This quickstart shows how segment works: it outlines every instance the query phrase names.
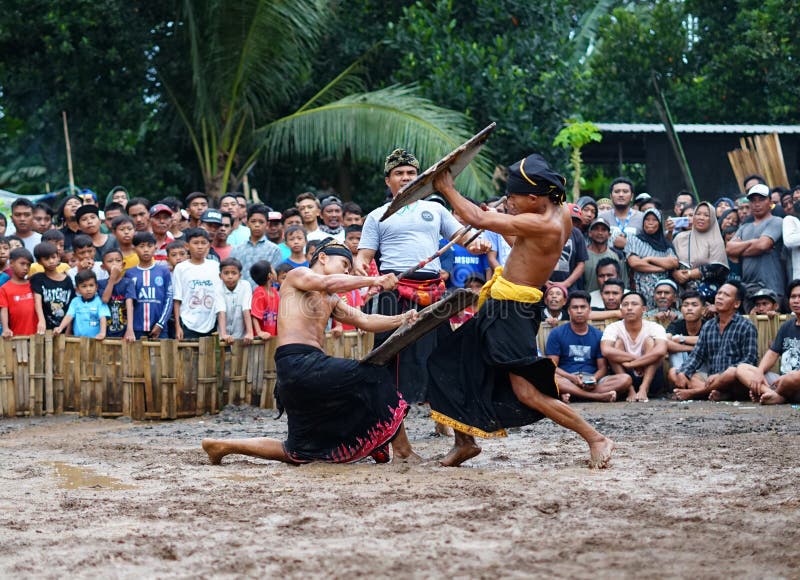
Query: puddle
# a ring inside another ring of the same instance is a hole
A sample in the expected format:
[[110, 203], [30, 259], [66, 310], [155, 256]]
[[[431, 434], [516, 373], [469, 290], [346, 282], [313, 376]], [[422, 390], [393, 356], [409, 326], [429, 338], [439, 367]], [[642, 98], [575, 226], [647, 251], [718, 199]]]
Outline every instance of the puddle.
[[107, 476], [97, 474], [94, 470], [62, 462], [49, 462], [48, 464], [55, 468], [58, 481], [58, 487], [62, 489], [80, 489], [84, 488], [95, 489], [124, 490], [135, 489], [136, 486], [121, 483], [119, 479]]

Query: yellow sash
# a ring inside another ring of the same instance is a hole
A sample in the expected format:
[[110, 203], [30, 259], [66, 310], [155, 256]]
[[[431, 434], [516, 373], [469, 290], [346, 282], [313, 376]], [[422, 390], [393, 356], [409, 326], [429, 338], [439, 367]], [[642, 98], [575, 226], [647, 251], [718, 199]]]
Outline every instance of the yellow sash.
[[502, 277], [503, 267], [497, 266], [492, 277], [482, 288], [479, 296], [478, 307], [479, 309], [489, 297], [499, 300], [511, 300], [519, 302], [532, 303], [540, 302], [544, 294], [537, 288], [519, 285], [511, 282]]

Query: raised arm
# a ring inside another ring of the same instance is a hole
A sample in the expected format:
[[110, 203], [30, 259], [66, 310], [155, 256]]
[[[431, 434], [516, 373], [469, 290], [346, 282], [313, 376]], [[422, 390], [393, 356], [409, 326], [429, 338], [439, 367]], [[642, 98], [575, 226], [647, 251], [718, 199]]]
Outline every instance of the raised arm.
[[314, 272], [310, 268], [301, 267], [291, 270], [288, 274], [286, 280], [291, 286], [301, 291], [318, 291], [330, 294], [335, 294], [365, 287], [372, 288], [381, 291], [393, 289], [397, 284], [397, 278], [393, 273], [377, 277], [355, 276], [345, 274], [321, 275]]
[[391, 316], [387, 316], [375, 314], [367, 314], [346, 304], [342, 301], [338, 301], [332, 313], [334, 319], [344, 324], [348, 324], [369, 332], [381, 332], [397, 328], [407, 321], [410, 324], [417, 320], [417, 314], [416, 310], [411, 310], [399, 315]]

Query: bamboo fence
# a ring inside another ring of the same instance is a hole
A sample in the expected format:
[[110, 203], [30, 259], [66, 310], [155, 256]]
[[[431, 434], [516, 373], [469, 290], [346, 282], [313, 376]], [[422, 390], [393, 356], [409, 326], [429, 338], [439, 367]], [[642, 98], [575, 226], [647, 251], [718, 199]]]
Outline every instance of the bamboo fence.
[[[37, 416], [52, 414], [70, 414], [110, 418], [124, 416], [136, 419], [173, 419], [217, 413], [227, 404], [247, 404], [274, 409], [274, 390], [277, 377], [274, 363], [275, 341], [255, 341], [248, 346], [239, 341], [229, 346], [220, 344], [216, 337], [203, 338], [198, 341], [177, 341], [173, 340], [125, 342], [113, 339], [99, 341], [83, 337], [54, 336], [49, 332], [44, 335], [16, 337], [0, 341], [0, 417]], [[373, 338], [371, 334], [348, 332], [338, 338], [326, 337], [326, 352], [336, 356], [358, 359], [371, 350]]]

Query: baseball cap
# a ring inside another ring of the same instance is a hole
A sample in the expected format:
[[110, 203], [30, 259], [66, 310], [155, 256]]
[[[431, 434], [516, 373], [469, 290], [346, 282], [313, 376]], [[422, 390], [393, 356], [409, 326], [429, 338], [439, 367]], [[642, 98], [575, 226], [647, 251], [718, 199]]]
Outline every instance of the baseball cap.
[[331, 195], [321, 200], [321, 209], [323, 209], [330, 205], [336, 204], [341, 208], [343, 204], [341, 200], [335, 195]]
[[751, 295], [751, 300], [755, 300], [759, 298], [767, 298], [776, 303], [777, 303], [777, 294], [773, 290], [766, 288], [761, 288]]
[[269, 211], [267, 216], [267, 220], [270, 221], [280, 221], [282, 220], [282, 216], [281, 212], [273, 211]]
[[80, 222], [81, 217], [88, 214], [94, 214], [99, 216], [99, 209], [97, 205], [91, 204], [86, 204], [77, 209], [75, 215], [75, 219]]
[[608, 222], [603, 218], [595, 218], [591, 223], [588, 229], [590, 230], [592, 229], [597, 225], [602, 225], [606, 227], [606, 228], [610, 230], [610, 226]]
[[757, 184], [750, 188], [747, 194], [748, 199], [755, 195], [759, 195], [763, 197], [770, 197], [770, 191], [768, 186], [763, 184]]
[[635, 200], [633, 201], [640, 203], [651, 200], [652, 196], [648, 193], [643, 192], [636, 196]]
[[202, 215], [200, 221], [204, 223], [222, 224], [222, 213], [215, 209], [207, 209]]
[[171, 214], [172, 216], [173, 212], [166, 204], [159, 203], [150, 208], [150, 217], [157, 215], [159, 213], [163, 213], [165, 212]]
[[570, 216], [574, 219], [582, 219], [582, 213], [581, 209], [578, 205], [573, 203], [569, 203], [568, 205]]

